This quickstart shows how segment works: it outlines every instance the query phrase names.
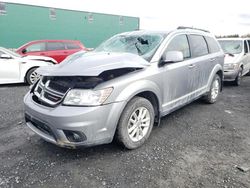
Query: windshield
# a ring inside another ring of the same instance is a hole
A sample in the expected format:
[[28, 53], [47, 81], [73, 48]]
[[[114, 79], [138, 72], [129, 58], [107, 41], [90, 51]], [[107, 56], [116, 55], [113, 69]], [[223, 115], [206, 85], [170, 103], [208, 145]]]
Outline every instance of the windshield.
[[6, 53], [7, 53], [12, 56], [20, 58], [21, 56], [22, 58], [22, 56], [13, 51], [6, 49], [2, 50]]
[[144, 58], [145, 60], [150, 61], [155, 52], [161, 43], [163, 39], [163, 36], [159, 34], [120, 34], [122, 35], [117, 35], [113, 37], [102, 43], [99, 47], [94, 50], [97, 52], [103, 52], [101, 51], [110, 52], [121, 52], [132, 53], [140, 56]]
[[242, 41], [240, 40], [219, 40], [219, 42], [224, 52], [225, 53], [234, 54], [238, 54], [242, 52]]

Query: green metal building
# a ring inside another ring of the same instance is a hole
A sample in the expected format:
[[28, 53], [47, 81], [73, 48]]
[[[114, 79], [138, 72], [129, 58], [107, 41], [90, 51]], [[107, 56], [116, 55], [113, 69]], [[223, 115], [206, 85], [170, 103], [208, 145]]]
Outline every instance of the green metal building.
[[60, 39], [79, 40], [87, 47], [94, 48], [104, 40], [115, 34], [127, 31], [138, 30], [139, 28], [139, 18], [119, 15], [113, 15], [80, 11], [69, 10], [45, 7], [20, 4], [0, 2], [0, 46], [8, 48], [17, 48], [25, 43], [33, 40], [50, 39]]

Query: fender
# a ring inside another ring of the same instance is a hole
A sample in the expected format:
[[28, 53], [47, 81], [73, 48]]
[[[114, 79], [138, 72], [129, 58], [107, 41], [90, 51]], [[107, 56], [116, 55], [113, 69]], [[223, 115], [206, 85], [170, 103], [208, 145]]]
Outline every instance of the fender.
[[[207, 85], [206, 92], [209, 92], [210, 88], [211, 85], [214, 77], [218, 71], [222, 71], [222, 74], [223, 74], [223, 67], [219, 64], [217, 64], [213, 69], [211, 72], [211, 73], [208, 80]], [[223, 75], [222, 75], [222, 79], [221, 82], [223, 82]]]
[[127, 102], [131, 100], [132, 98], [140, 93], [148, 91], [154, 93], [156, 96], [158, 100], [159, 104], [160, 112], [161, 110], [162, 98], [162, 94], [160, 89], [157, 84], [149, 80], [141, 80], [134, 82], [130, 84], [122, 90], [118, 96], [117, 95], [116, 101], [127, 101]]

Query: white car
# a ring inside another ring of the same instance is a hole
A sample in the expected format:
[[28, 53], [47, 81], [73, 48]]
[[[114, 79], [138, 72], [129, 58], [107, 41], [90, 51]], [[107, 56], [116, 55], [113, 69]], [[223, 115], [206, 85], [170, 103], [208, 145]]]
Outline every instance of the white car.
[[39, 67], [44, 66], [48, 66], [58, 63], [53, 58], [41, 56], [22, 56], [14, 52], [2, 47], [0, 47], [0, 84], [19, 83], [26, 82], [29, 84], [33, 84], [39, 77], [35, 70]]

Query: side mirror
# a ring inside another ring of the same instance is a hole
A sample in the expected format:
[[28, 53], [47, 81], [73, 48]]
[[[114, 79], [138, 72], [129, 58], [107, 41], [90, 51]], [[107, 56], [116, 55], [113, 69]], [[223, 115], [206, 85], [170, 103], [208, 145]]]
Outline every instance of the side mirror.
[[161, 60], [163, 64], [170, 63], [174, 63], [183, 61], [184, 59], [183, 53], [180, 51], [171, 51], [164, 53], [162, 57], [162, 60]]
[[12, 59], [12, 57], [10, 55], [6, 54], [1, 54], [0, 57], [2, 59]]
[[28, 51], [24, 48], [23, 50], [22, 50], [23, 55], [24, 54]]

